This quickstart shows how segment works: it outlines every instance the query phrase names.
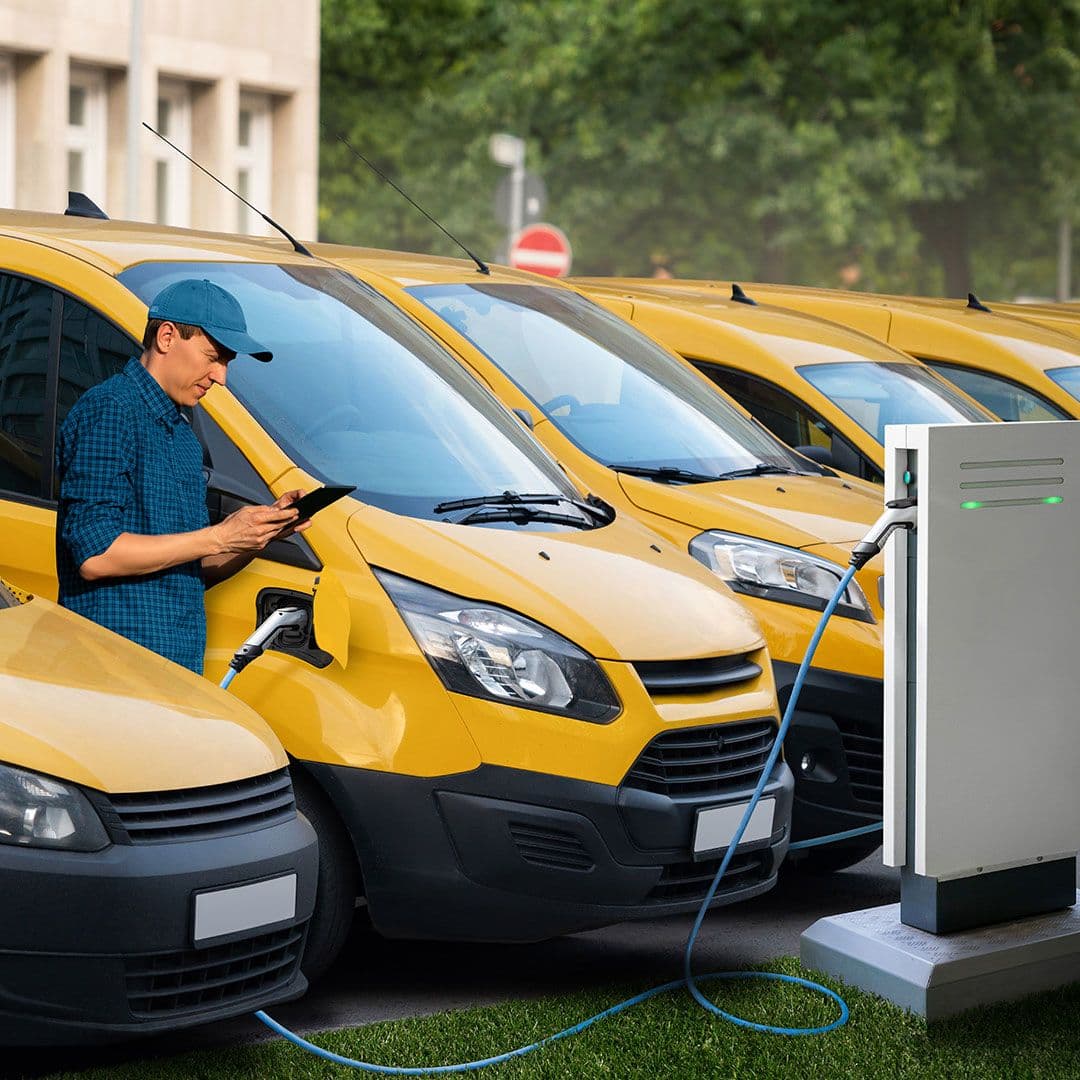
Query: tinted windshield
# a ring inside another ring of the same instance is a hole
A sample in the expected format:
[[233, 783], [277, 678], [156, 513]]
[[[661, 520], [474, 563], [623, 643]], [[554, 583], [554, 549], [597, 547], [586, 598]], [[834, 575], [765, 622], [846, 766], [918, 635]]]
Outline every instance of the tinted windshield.
[[457, 284], [416, 287], [408, 290], [482, 350], [500, 368], [535, 402], [558, 429], [590, 456], [607, 465], [660, 466], [713, 475], [767, 463], [808, 472], [816, 469], [742, 414], [683, 363], [620, 318], [570, 290], [531, 285]]
[[910, 363], [885, 363], [858, 361], [797, 367], [798, 373], [880, 443], [884, 445], [886, 424], [974, 422], [988, 421], [988, 417], [954, 390], [948, 383], [924, 368]]
[[1068, 367], [1049, 370], [1045, 373], [1076, 399], [1080, 399], [1080, 367]]
[[1001, 419], [1007, 421], [1040, 421], [1072, 418], [1066, 412], [1040, 395], [1010, 380], [987, 372], [931, 360], [926, 362], [933, 370], [953, 383]]
[[240, 355], [229, 365], [228, 386], [296, 464], [328, 483], [357, 485], [356, 497], [383, 508], [417, 517], [437, 517], [433, 507], [446, 501], [509, 491], [579, 496], [554, 463], [519, 423], [442, 348], [390, 302], [343, 272], [326, 267], [215, 263], [159, 263], [138, 265], [121, 274], [121, 280], [146, 303], [170, 282], [189, 277], [210, 279], [232, 293], [241, 304], [251, 334], [275, 354], [268, 365]]
[[0, 579], [0, 609], [16, 607], [20, 606], [20, 602], [16, 597], [9, 589], [5, 582]]

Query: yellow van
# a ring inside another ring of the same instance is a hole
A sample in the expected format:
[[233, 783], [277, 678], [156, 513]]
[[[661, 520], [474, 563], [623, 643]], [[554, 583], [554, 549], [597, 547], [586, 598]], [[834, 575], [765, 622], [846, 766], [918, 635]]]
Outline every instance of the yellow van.
[[[563, 466], [606, 501], [640, 520], [701, 561], [739, 593], [765, 631], [782, 704], [786, 701], [819, 613], [838, 581], [851, 548], [881, 511], [881, 493], [857, 480], [846, 480], [796, 454], [751, 419], [690, 366], [619, 317], [555, 280], [493, 266], [487, 275], [462, 260], [318, 245], [313, 250], [356, 274], [382, 274], [404, 287], [396, 302], [454, 349], [471, 372], [521, 417]], [[882, 695], [881, 566], [874, 562], [861, 571], [819, 649], [785, 747], [796, 777], [795, 837], [822, 835], [871, 823], [880, 818], [882, 793]], [[864, 858], [880, 841], [865, 838], [813, 850], [806, 864], [834, 870]]]
[[[356, 493], [317, 514], [309, 531], [269, 548], [239, 575], [208, 590], [207, 674], [215, 679], [255, 624], [280, 605], [310, 605], [313, 580], [340, 596], [350, 624], [346, 645], [301, 635], [277, 645], [236, 679], [234, 690], [269, 722], [292, 759], [298, 802], [320, 836], [319, 890], [304, 967], [317, 974], [338, 949], [361, 897], [377, 930], [388, 936], [522, 942], [617, 921], [694, 910], [720, 861], [711, 841], [720, 809], [747, 801], [776, 733], [778, 704], [761, 630], [740, 602], [708, 570], [628, 517], [583, 494], [514, 418], [424, 331], [370, 285], [325, 262], [267, 242], [87, 218], [0, 213], [0, 371], [23, 391], [0, 402], [4, 574], [41, 593], [55, 593], [52, 444], [55, 428], [77, 396], [137, 353], [149, 300], [173, 280], [194, 276], [215, 281], [238, 297], [252, 329], [275, 355], [270, 365], [239, 356], [191, 419], [204, 448], [211, 514], [324, 482], [357, 484]], [[748, 898], [771, 888], [789, 841], [792, 775], [781, 765], [768, 780], [774, 815], [770, 834], [740, 847], [716, 903]]]
[[748, 304], [718, 295], [716, 290], [598, 278], [575, 281], [598, 303], [631, 303], [633, 323], [686, 358], [787, 444], [817, 461], [870, 481], [884, 481], [884, 427], [891, 423], [993, 422], [996, 417], [954, 386], [912, 358], [872, 338], [824, 320], [769, 305]]
[[[805, 287], [754, 283], [743, 286], [747, 296], [845, 325], [876, 338], [919, 359], [1001, 419], [1008, 421], [1035, 421], [1080, 418], [1080, 403], [1045, 373], [1048, 367], [1068, 367], [1080, 364], [1080, 343], [1071, 337], [1024, 320], [997, 313], [974, 300], [970, 302], [889, 296]], [[702, 287], [729, 292], [732, 282], [687, 282], [681, 284], [692, 289]]]
[[106, 1041], [213, 1021], [298, 997], [307, 986], [299, 962], [315, 895], [317, 846], [312, 829], [297, 815], [285, 754], [269, 728], [246, 706], [185, 670], [41, 598], [29, 596], [0, 581], [0, 1036], [0, 1046]]

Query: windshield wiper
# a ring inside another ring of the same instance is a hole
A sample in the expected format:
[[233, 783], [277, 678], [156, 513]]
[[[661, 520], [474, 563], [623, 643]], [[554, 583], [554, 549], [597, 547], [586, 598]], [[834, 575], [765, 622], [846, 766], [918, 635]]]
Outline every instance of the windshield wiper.
[[438, 514], [461, 509], [484, 506], [514, 506], [525, 503], [554, 505], [565, 500], [564, 496], [552, 493], [522, 494], [507, 490], [501, 493], [445, 501], [433, 506], [433, 512]]
[[752, 467], [727, 471], [716, 478], [724, 480], [772, 474], [795, 475], [813, 475], [788, 466], [761, 462]]
[[509, 521], [518, 524], [525, 524], [531, 522], [543, 522], [565, 525], [580, 529], [592, 527], [589, 520], [575, 515], [556, 512], [528, 505], [517, 505], [513, 506], [481, 506], [473, 509], [463, 516], [449, 523], [460, 525], [479, 524], [487, 522]]
[[616, 463], [607, 465], [614, 471], [667, 483], [703, 483], [725, 478], [717, 475], [707, 474], [670, 466], [648, 466]]

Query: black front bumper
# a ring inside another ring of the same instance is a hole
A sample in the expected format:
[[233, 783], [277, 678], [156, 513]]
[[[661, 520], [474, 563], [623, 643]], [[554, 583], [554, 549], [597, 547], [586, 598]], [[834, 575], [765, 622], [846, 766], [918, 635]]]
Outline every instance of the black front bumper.
[[[784, 755], [796, 779], [791, 838], [798, 840], [835, 833], [882, 820], [883, 798], [883, 684], [880, 680], [810, 667], [802, 689], [793, 721], [785, 741]], [[781, 710], [786, 708], [798, 669], [797, 665], [774, 661], [773, 668]]]
[[[243, 1013], [300, 996], [307, 987], [299, 966], [307, 923], [313, 910], [317, 871], [317, 841], [307, 821], [298, 816], [280, 825], [230, 836], [181, 842], [112, 846], [93, 854], [0, 846], [0, 1045], [53, 1045], [101, 1042], [189, 1026]], [[194, 894], [264, 880], [297, 873], [296, 912], [292, 919], [211, 940], [196, 948], [193, 939]]]
[[[710, 797], [671, 797], [626, 786], [617, 787], [496, 766], [483, 766], [471, 772], [429, 779], [305, 762], [339, 810], [357, 846], [371, 918], [376, 929], [386, 936], [457, 940], [529, 942], [631, 919], [654, 917], [697, 910], [720, 863], [719, 856], [695, 861], [691, 847], [697, 809], [748, 801], [756, 776], [742, 789]], [[786, 765], [776, 765], [764, 794], [777, 800], [771, 837], [739, 846], [714, 901], [714, 907], [754, 897], [772, 888], [788, 845], [793, 780]]]

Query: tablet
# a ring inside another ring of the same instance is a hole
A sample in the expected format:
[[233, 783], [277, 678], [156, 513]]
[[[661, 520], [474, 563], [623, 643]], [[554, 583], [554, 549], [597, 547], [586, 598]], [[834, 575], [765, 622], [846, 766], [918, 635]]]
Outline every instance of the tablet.
[[309, 492], [293, 503], [290, 508], [295, 509], [300, 513], [300, 520], [305, 520], [311, 517], [316, 513], [355, 490], [355, 486], [327, 485]]

